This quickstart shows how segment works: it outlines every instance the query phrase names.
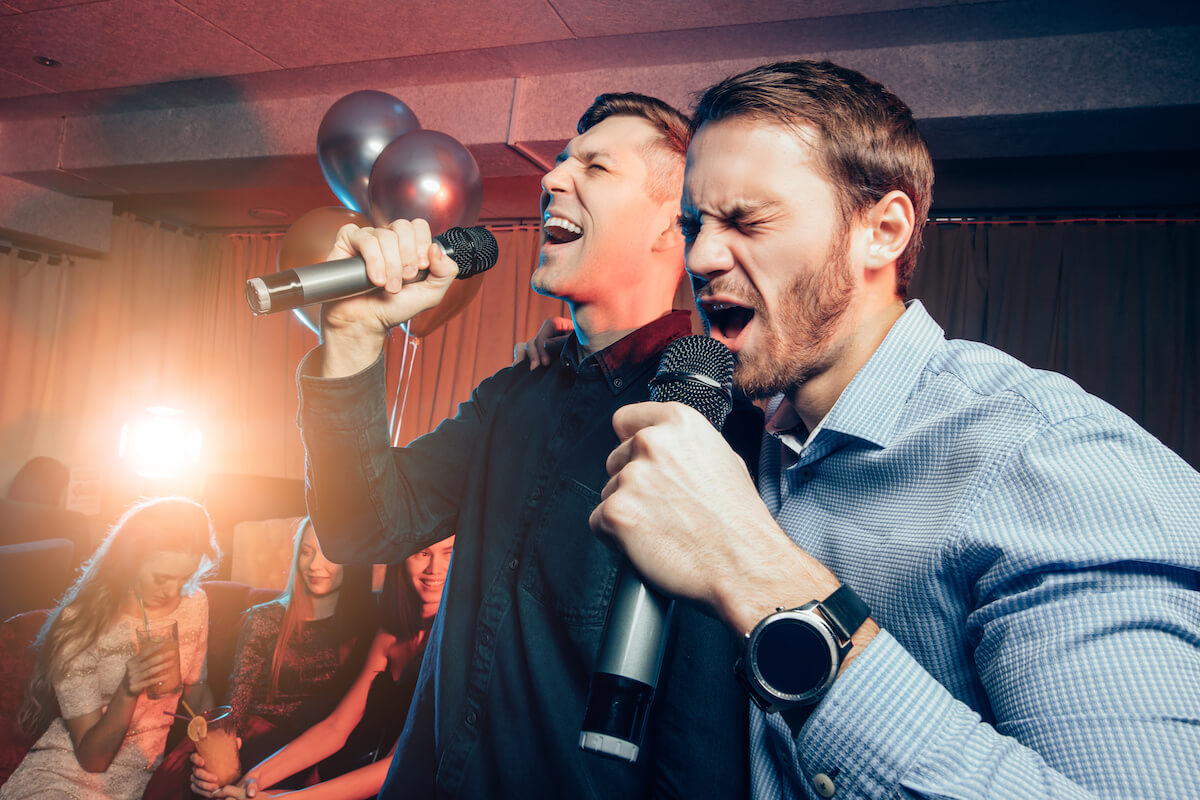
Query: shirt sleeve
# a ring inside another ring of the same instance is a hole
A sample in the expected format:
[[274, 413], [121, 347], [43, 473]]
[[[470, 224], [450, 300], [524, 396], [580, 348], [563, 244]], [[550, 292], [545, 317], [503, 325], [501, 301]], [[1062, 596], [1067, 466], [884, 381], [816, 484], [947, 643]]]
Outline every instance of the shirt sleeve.
[[273, 652], [273, 643], [279, 632], [279, 625], [271, 625], [267, 614], [260, 608], [252, 608], [246, 613], [240, 629], [228, 682], [226, 705], [231, 706], [233, 718], [242, 720], [253, 705], [253, 697], [261, 678], [267, 673]]
[[401, 448], [390, 447], [386, 412], [385, 369], [383, 357], [358, 374], [332, 380], [315, 376], [322, 351], [319, 347], [307, 355], [298, 368], [299, 422], [306, 452], [307, 506], [325, 554], [339, 563], [393, 563], [455, 533], [465, 474], [479, 443], [487, 439], [488, 415], [504, 392], [504, 381], [495, 376], [481, 383], [453, 417], [442, 422], [436, 429]]
[[1200, 752], [1200, 540], [1197, 530], [1200, 478], [1148, 436], [1117, 431], [1092, 419], [1075, 419], [1058, 424], [1023, 447], [1000, 474], [942, 567], [964, 574], [964, 594], [972, 599], [966, 623], [974, 668], [989, 707], [976, 711], [954, 698], [885, 631], [847, 669], [801, 731], [791, 768], [801, 781], [833, 770], [854, 797], [894, 797], [897, 786], [908, 796], [927, 798], [1058, 798], [1105, 797], [1178, 798], [1195, 792]]
[[93, 645], [72, 658], [66, 665], [61, 675], [53, 684], [63, 719], [73, 719], [103, 708], [107, 701], [102, 692], [99, 671], [99, 657], [97, 645]]

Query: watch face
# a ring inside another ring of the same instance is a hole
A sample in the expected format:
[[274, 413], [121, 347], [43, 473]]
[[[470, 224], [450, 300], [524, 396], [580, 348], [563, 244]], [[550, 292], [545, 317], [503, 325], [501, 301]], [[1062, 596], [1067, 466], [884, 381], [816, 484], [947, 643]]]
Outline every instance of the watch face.
[[824, 684], [830, 668], [829, 644], [811, 625], [792, 619], [777, 619], [760, 632], [755, 650], [754, 661], [762, 681], [780, 695], [803, 696]]

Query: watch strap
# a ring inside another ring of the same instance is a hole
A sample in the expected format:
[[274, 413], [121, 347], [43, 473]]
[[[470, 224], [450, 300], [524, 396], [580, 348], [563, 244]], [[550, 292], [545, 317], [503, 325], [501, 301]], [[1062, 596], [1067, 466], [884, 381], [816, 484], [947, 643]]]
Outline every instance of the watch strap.
[[870, 615], [869, 607], [847, 585], [843, 584], [823, 601], [819, 603], [818, 607], [829, 622], [842, 642], [850, 640], [852, 636]]

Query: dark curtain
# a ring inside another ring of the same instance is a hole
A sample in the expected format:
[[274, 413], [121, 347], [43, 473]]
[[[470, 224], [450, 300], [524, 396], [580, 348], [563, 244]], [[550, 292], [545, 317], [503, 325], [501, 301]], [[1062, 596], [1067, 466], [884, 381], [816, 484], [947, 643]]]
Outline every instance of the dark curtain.
[[1196, 468], [1200, 468], [1200, 397], [1196, 376], [1200, 367], [1200, 223], [1167, 220], [1146, 222], [1072, 221], [1013, 223], [932, 223], [924, 235], [924, 246], [909, 294], [921, 300], [950, 337], [984, 341], [1035, 367], [1061, 372], [1130, 416]]

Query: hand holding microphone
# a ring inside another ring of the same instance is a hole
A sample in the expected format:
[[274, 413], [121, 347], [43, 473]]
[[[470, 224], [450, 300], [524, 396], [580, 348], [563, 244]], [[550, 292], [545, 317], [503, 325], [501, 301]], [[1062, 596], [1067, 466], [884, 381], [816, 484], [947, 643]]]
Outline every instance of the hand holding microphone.
[[[307, 305], [337, 301], [381, 288], [393, 294], [409, 283], [427, 283], [427, 287], [443, 293], [450, 285], [445, 279], [445, 256], [455, 263], [458, 278], [467, 278], [491, 268], [497, 260], [498, 249], [494, 236], [483, 227], [452, 228], [437, 236], [431, 236], [427, 221], [396, 220], [388, 228], [362, 228], [348, 224], [339, 230], [333, 248], [325, 262], [250, 279], [246, 284], [246, 299], [254, 313], [261, 314], [293, 309]], [[420, 312], [415, 312], [390, 324], [398, 324]]]
[[455, 278], [467, 278], [493, 267], [499, 255], [495, 237], [484, 228], [452, 228], [435, 237], [424, 219], [395, 221], [385, 228], [361, 228], [351, 224], [341, 227], [326, 262], [254, 278], [246, 281], [246, 300], [256, 314], [270, 313], [322, 302], [322, 340], [325, 346], [321, 372], [326, 378], [352, 374], [372, 363], [381, 349], [388, 330], [439, 304]]
[[[639, 458], [652, 461], [659, 455], [670, 457], [671, 453], [635, 441], [635, 436], [653, 420], [680, 415], [680, 411], [657, 404], [677, 401], [701, 413], [683, 412], [684, 420], [701, 427], [699, 438], [716, 437], [707, 447], [711, 452], [729, 451], [718, 433], [731, 409], [733, 356], [723, 344], [705, 336], [691, 336], [673, 342], [663, 353], [657, 375], [650, 385], [652, 402], [625, 407], [614, 416], [614, 428], [623, 442], [609, 457], [607, 467], [613, 477], [604, 489], [602, 503], [592, 512], [591, 527], [613, 533], [636, 530], [640, 540], [651, 537], [651, 521], [658, 525], [675, 511], [668, 486], [648, 477], [642, 463], [624, 473], [625, 468]], [[580, 748], [629, 761], [636, 761], [659, 676], [672, 616], [672, 600], [649, 586], [634, 566], [626, 562], [619, 572], [591, 684], [579, 741]], [[691, 465], [706, 461], [704, 448], [690, 457]], [[625, 419], [631, 416], [646, 418], [648, 423], [632, 424]], [[706, 492], [709, 487], [697, 485], [696, 490]]]

